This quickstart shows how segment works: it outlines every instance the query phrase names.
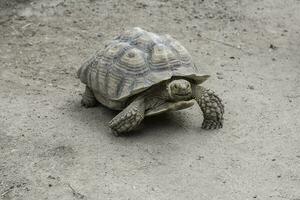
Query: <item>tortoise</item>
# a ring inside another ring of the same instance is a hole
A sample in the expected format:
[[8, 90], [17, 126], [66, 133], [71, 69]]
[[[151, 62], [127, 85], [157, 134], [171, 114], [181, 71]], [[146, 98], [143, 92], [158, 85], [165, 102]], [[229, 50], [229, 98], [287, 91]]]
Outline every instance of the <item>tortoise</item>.
[[135, 27], [123, 32], [108, 42], [104, 49], [97, 51], [91, 58], [84, 62], [77, 73], [78, 77], [86, 86], [81, 102], [83, 106], [88, 107], [96, 106], [99, 102], [103, 105], [111, 109], [121, 111], [109, 122], [109, 126], [116, 135], [128, 132], [137, 128], [144, 118], [144, 117], [159, 114], [168, 111], [174, 111], [184, 109], [193, 106], [196, 101], [203, 112], [204, 119], [202, 125], [202, 129], [215, 129], [222, 128], [223, 122], [224, 107], [220, 98], [211, 90], [207, 89], [200, 85], [209, 78], [209, 75], [199, 73], [199, 68], [195, 66], [188, 51], [176, 40], [169, 35], [160, 35]]

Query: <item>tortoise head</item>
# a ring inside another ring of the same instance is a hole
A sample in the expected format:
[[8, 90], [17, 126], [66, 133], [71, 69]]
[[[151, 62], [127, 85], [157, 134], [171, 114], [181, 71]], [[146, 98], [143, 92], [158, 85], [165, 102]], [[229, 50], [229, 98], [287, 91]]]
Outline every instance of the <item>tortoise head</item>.
[[177, 80], [173, 80], [167, 84], [167, 89], [169, 96], [172, 101], [178, 101], [187, 100], [191, 99], [192, 93], [192, 89], [191, 84], [189, 81], [182, 79], [175, 79]]

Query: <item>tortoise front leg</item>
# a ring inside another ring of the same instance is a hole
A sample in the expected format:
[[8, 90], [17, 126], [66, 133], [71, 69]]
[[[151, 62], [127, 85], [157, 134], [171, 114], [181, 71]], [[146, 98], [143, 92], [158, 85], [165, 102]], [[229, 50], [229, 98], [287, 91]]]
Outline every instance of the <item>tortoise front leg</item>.
[[223, 126], [223, 122], [224, 106], [222, 103], [222, 101], [214, 92], [199, 85], [196, 85], [193, 89], [193, 95], [195, 99], [199, 105], [203, 113], [204, 119], [202, 124], [202, 128], [205, 129], [215, 129], [222, 128]]
[[136, 99], [130, 104], [122, 111], [109, 122], [109, 126], [113, 131], [116, 136], [118, 136], [122, 133], [128, 132], [136, 128], [141, 122], [144, 118], [145, 110], [144, 96]]

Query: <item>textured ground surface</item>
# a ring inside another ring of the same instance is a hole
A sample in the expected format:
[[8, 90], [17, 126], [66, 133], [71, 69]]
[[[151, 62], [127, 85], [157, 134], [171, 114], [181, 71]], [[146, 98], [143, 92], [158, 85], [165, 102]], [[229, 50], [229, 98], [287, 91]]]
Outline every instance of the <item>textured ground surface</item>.
[[[180, 200], [184, 199], [223, 200], [259, 199], [264, 200], [300, 200], [300, 11], [300, 0], [268, 0], [256, 1], [236, 0], [194, 1], [166, 0], [131, 0], [125, 1], [105, 0], [53, 0], [49, 1], [1, 0], [0, 23], [0, 199], [9, 200], [75, 199], [152, 200]], [[147, 119], [141, 130], [130, 137], [115, 138], [110, 132], [106, 123], [116, 114], [102, 107], [86, 109], [79, 105], [84, 86], [74, 76], [78, 67], [92, 53], [103, 46], [104, 42], [122, 30], [134, 26], [159, 33], [169, 33], [184, 44], [191, 53], [195, 62], [203, 71], [213, 76], [204, 85], [213, 89], [224, 99], [226, 110], [224, 129], [214, 131], [200, 130], [202, 118], [199, 107]]]

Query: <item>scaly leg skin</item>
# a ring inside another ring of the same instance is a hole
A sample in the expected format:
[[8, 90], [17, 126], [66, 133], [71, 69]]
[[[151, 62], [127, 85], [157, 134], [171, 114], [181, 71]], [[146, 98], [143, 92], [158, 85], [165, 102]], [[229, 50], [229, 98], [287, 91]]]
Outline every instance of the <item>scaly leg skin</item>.
[[83, 93], [81, 103], [84, 107], [88, 108], [89, 107], [93, 107], [97, 105], [98, 103], [98, 102], [95, 97], [91, 89], [87, 86], [86, 87], [84, 94]]
[[212, 91], [201, 86], [198, 85], [194, 87], [194, 97], [197, 102], [199, 105], [203, 113], [204, 119], [202, 124], [202, 128], [205, 129], [218, 129], [223, 127], [223, 123], [224, 105], [222, 104], [222, 100]]
[[109, 122], [109, 126], [112, 130], [115, 135], [118, 136], [123, 133], [129, 132], [130, 131], [136, 128], [141, 122], [144, 118], [145, 108], [144, 98], [137, 98], [115, 117]]

